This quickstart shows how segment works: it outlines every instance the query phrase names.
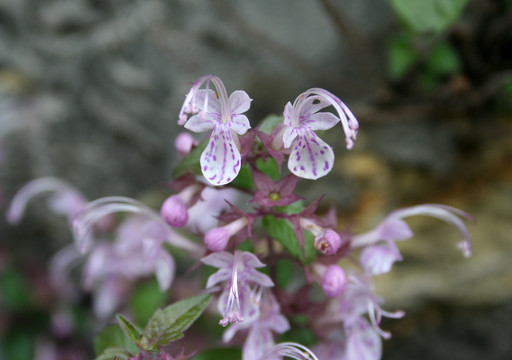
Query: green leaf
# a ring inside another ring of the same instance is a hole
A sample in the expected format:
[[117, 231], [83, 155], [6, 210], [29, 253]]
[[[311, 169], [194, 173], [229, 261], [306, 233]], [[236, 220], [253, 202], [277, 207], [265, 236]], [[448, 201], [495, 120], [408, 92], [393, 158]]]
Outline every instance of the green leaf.
[[208, 140], [204, 140], [185, 157], [176, 167], [173, 172], [173, 177], [178, 177], [183, 174], [190, 170], [193, 174], [201, 174], [200, 163], [200, 158], [203, 151], [206, 147], [208, 143]]
[[283, 122], [283, 116], [281, 115], [270, 115], [263, 119], [259, 128], [260, 131], [265, 133], [269, 136], [271, 134], [273, 129], [279, 124]]
[[94, 344], [94, 350], [96, 355], [103, 354], [106, 349], [111, 348], [122, 348], [134, 353], [138, 351], [137, 347], [123, 331], [119, 326], [114, 324], [107, 327], [102, 330], [96, 337]]
[[244, 190], [250, 190], [254, 189], [254, 183], [251, 170], [249, 165], [245, 164], [246, 165], [242, 165], [240, 171], [238, 175], [230, 184], [232, 186], [239, 189]]
[[0, 292], [2, 305], [11, 310], [24, 310], [31, 307], [33, 297], [27, 281], [20, 273], [13, 269], [5, 269], [0, 275]]
[[461, 67], [461, 63], [457, 52], [449, 45], [445, 43], [437, 43], [432, 49], [427, 60], [426, 66], [430, 73], [441, 76], [455, 73], [459, 71]]
[[299, 214], [301, 211], [305, 209], [305, 208], [304, 204], [302, 200], [299, 200], [287, 206], [275, 207], [276, 211], [288, 214]]
[[309, 232], [305, 232], [304, 235], [305, 239], [304, 254], [303, 254], [295, 233], [293, 225], [288, 219], [278, 219], [271, 215], [267, 215], [263, 219], [262, 223], [264, 231], [271, 237], [279, 241], [288, 252], [301, 261], [306, 264], [310, 264], [315, 260], [316, 254], [314, 247], [314, 236]]
[[278, 165], [276, 161], [271, 157], [267, 157], [266, 159], [258, 158], [256, 161], [256, 166], [259, 170], [267, 175], [275, 181], [279, 178], [280, 174], [280, 170]]
[[289, 259], [285, 259], [278, 260], [277, 265], [277, 283], [280, 289], [284, 289], [286, 290], [291, 281], [294, 277], [297, 270], [297, 264]]
[[142, 336], [142, 332], [132, 323], [122, 315], [117, 313], [116, 317], [123, 332], [124, 332], [136, 345]]
[[432, 33], [436, 34], [441, 32], [458, 19], [468, 0], [391, 0], [394, 9], [398, 16], [414, 31], [424, 33]]
[[194, 297], [179, 301], [163, 309], [158, 309], [148, 322], [145, 329], [144, 337], [149, 345], [158, 346], [162, 346], [183, 337], [183, 332], [189, 328], [195, 320], [199, 317], [211, 300], [211, 294], [203, 294]]
[[105, 349], [103, 353], [95, 358], [95, 360], [127, 360], [134, 356], [128, 351], [120, 347], [111, 347], [113, 348], [109, 348]]
[[129, 302], [129, 308], [131, 313], [133, 314], [135, 323], [139, 325], [147, 323], [148, 320], [158, 308], [164, 305], [167, 297], [167, 293], [160, 290], [158, 283], [154, 278], [149, 281], [139, 284], [133, 293]]
[[402, 34], [393, 39], [388, 50], [388, 71], [391, 78], [395, 80], [400, 79], [406, 72], [410, 70], [418, 58], [418, 55], [409, 36]]
[[236, 348], [221, 348], [217, 349], [210, 349], [201, 353], [193, 358], [191, 360], [216, 360], [220, 359], [225, 360], [239, 360], [242, 355], [240, 349]]

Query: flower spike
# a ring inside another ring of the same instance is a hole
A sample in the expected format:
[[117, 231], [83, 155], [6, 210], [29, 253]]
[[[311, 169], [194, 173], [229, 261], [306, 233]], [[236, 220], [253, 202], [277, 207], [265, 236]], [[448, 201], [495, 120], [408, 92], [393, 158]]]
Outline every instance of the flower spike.
[[[299, 95], [293, 104], [287, 103], [284, 110], [284, 123], [283, 142], [285, 148], [292, 148], [288, 162], [288, 166], [291, 172], [297, 176], [308, 179], [318, 179], [331, 171], [334, 163], [334, 153], [331, 147], [317, 136], [313, 130], [328, 130], [341, 121], [346, 137], [346, 145], [348, 149], [352, 148], [357, 135], [359, 125], [354, 115], [342, 101], [331, 93], [323, 89], [317, 88], [312, 88]], [[329, 106], [333, 106], [339, 116], [326, 112], [318, 112]]]
[[[213, 130], [208, 144], [200, 158], [201, 169], [207, 181], [214, 185], [224, 185], [234, 180], [240, 171], [241, 161], [237, 134], [243, 136], [250, 128], [249, 119], [243, 113], [249, 109], [252, 100], [245, 91], [238, 90], [232, 93], [229, 97], [222, 81], [214, 75], [207, 75], [200, 78], [193, 86], [187, 95], [184, 103], [180, 111], [178, 124], [183, 125], [188, 129], [194, 132], [201, 132]], [[217, 91], [209, 88], [211, 82]], [[200, 88], [205, 85], [205, 89]]]

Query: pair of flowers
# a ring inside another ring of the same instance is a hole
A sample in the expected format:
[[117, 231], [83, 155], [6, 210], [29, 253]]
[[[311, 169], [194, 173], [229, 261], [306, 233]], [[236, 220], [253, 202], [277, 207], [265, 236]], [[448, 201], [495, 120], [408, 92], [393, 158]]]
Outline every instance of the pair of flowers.
[[[250, 107], [251, 99], [245, 91], [237, 90], [229, 96], [222, 81], [214, 75], [206, 75], [196, 81], [189, 92], [180, 111], [178, 123], [193, 132], [202, 132], [212, 130], [209, 142], [201, 156], [200, 162], [203, 175], [212, 185], [224, 185], [235, 179], [241, 168], [241, 157], [237, 135], [244, 135], [251, 127], [248, 119], [244, 114]], [[284, 121], [275, 129], [273, 143], [281, 149], [290, 149], [288, 167], [293, 174], [302, 178], [316, 179], [326, 175], [333, 168], [334, 156], [332, 148], [315, 134], [314, 130], [328, 130], [341, 121], [345, 134], [347, 148], [351, 149], [356, 138], [358, 129], [358, 123], [355, 117], [345, 104], [330, 92], [319, 88], [312, 88], [299, 95], [293, 104], [287, 103], [284, 110]], [[328, 112], [320, 112], [323, 108], [333, 106], [338, 116]], [[209, 88], [212, 83], [216, 91]]]

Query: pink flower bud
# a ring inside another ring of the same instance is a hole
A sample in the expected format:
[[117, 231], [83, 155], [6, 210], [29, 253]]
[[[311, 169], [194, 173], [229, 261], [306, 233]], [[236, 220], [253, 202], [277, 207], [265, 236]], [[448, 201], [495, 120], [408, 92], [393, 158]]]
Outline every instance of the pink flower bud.
[[189, 154], [193, 147], [193, 146], [197, 145], [197, 142], [191, 134], [183, 132], [178, 135], [175, 139], [175, 141], [174, 145], [177, 152], [183, 157], [184, 157]]
[[204, 238], [204, 242], [207, 249], [211, 251], [216, 252], [223, 251], [227, 246], [231, 233], [227, 227], [220, 227], [218, 228], [214, 228], [206, 232]]
[[314, 247], [326, 255], [332, 255], [336, 253], [340, 247], [342, 242], [340, 235], [333, 230], [329, 229], [325, 229], [321, 235], [316, 238]]
[[177, 228], [185, 226], [188, 220], [188, 214], [187, 209], [183, 200], [177, 195], [173, 195], [166, 199], [161, 208], [161, 217], [170, 225]]
[[322, 282], [322, 287], [325, 294], [330, 297], [338, 297], [345, 290], [347, 283], [347, 279], [345, 273], [341, 267], [337, 265], [329, 265], [324, 275]]

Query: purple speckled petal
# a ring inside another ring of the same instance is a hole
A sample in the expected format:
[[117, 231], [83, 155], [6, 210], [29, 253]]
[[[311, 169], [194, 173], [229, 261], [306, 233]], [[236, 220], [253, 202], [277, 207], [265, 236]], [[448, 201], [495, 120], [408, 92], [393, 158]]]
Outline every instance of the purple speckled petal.
[[229, 96], [228, 104], [232, 114], [241, 114], [249, 110], [252, 99], [248, 95], [245, 91], [240, 90], [236, 90]]
[[240, 171], [241, 159], [240, 153], [233, 139], [233, 135], [227, 126], [216, 126], [212, 132], [209, 143], [203, 152], [200, 159], [201, 169], [204, 176], [212, 185], [224, 185], [234, 180]]
[[210, 120], [210, 116], [207, 114], [198, 114], [191, 117], [184, 126], [187, 129], [194, 132], [204, 132], [213, 129], [214, 125], [214, 121]]
[[313, 131], [307, 130], [300, 133], [294, 142], [288, 163], [288, 167], [292, 173], [299, 177], [310, 179], [317, 179], [329, 173], [333, 166], [334, 160], [334, 154], [331, 147], [317, 136]]
[[326, 130], [332, 128], [341, 120], [332, 113], [324, 112], [319, 112], [321, 113], [316, 113], [310, 116], [309, 120], [307, 121], [307, 125], [313, 130]]
[[245, 115], [236, 115], [232, 117], [232, 118], [229, 122], [230, 129], [241, 135], [245, 134], [251, 127], [248, 119]]

